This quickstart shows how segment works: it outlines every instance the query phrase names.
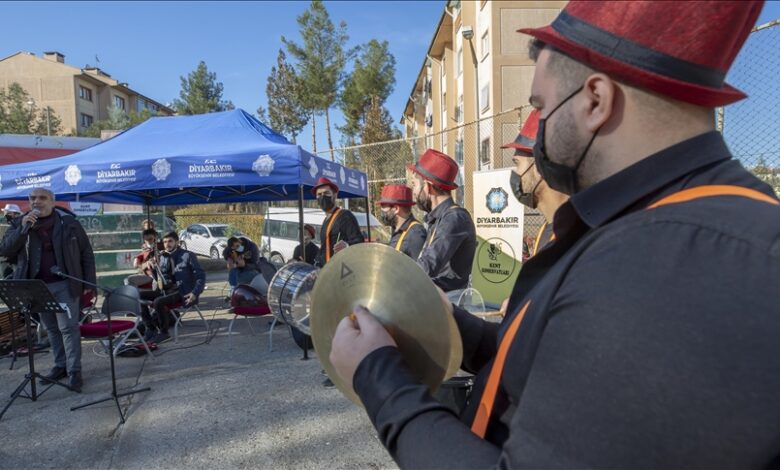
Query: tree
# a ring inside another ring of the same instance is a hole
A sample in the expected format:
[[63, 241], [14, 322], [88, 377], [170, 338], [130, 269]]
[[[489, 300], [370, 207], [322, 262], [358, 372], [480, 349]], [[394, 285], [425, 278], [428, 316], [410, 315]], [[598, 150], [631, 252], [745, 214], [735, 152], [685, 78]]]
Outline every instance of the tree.
[[38, 108], [25, 89], [14, 81], [5, 89], [0, 89], [0, 133], [48, 135], [56, 135], [62, 133], [61, 121], [52, 108], [48, 106], [42, 109]]
[[280, 49], [278, 54], [277, 65], [273, 67], [267, 81], [266, 92], [268, 103], [268, 124], [276, 131], [291, 138], [294, 143], [297, 136], [306, 124], [308, 120], [309, 113], [301, 102], [302, 85], [292, 66], [287, 63], [284, 51]]
[[335, 103], [345, 64], [354, 51], [344, 50], [348, 39], [346, 31], [346, 23], [342, 21], [336, 29], [326, 9], [321, 0], [313, 0], [309, 8], [297, 18], [303, 43], [300, 45], [283, 37], [282, 40], [289, 52], [297, 61], [297, 68], [302, 84], [302, 92], [300, 98], [303, 107], [309, 111], [312, 122], [313, 149], [316, 153], [316, 135], [315, 114], [320, 111], [325, 114], [327, 138], [332, 161], [334, 157], [329, 118], [329, 108]]
[[128, 114], [123, 109], [112, 106], [108, 109], [109, 119], [96, 121], [85, 130], [82, 135], [88, 137], [101, 137], [102, 130], [109, 130], [120, 131], [128, 129], [147, 120], [152, 117], [160, 115], [156, 113], [154, 115], [149, 109], [143, 109], [140, 113], [132, 112]]
[[375, 96], [379, 101], [382, 106], [393, 90], [395, 83], [395, 58], [389, 51], [388, 41], [380, 42], [373, 39], [366, 44], [360, 47], [360, 55], [356, 58], [353, 72], [345, 79], [343, 90], [340, 97], [339, 105], [346, 119], [346, 124], [338, 129], [343, 133], [351, 137], [357, 136], [366, 118], [366, 114]]
[[189, 115], [210, 113], [234, 109], [232, 102], [222, 100], [223, 90], [223, 84], [217, 81], [216, 73], [209, 71], [204, 61], [200, 61], [197, 67], [193, 72], [189, 73], [187, 77], [181, 76], [181, 87], [179, 99], [174, 100], [173, 104], [178, 114]]

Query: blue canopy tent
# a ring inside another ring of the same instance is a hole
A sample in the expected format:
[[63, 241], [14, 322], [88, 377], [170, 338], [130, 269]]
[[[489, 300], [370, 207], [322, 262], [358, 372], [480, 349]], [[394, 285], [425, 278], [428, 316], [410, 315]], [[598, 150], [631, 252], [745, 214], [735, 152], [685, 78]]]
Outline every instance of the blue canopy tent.
[[143, 204], [147, 206], [259, 201], [298, 200], [302, 243], [303, 237], [303, 199], [313, 199], [310, 189], [322, 175], [340, 186], [339, 196], [343, 198], [367, 198], [367, 179], [364, 173], [318, 157], [293, 144], [241, 109], [230, 111], [191, 116], [163, 117], [153, 118], [106, 141], [71, 155], [37, 162], [0, 166], [0, 199], [26, 199], [31, 189], [41, 187], [49, 189], [62, 201], [84, 201]]
[[192, 116], [153, 118], [111, 139], [71, 155], [37, 162], [0, 166], [0, 199], [25, 199], [31, 188], [44, 187], [55, 193], [59, 200], [171, 205], [255, 201], [274, 201], [312, 198], [309, 190], [322, 175], [340, 185], [340, 198], [368, 197], [366, 174], [313, 155], [287, 140], [241, 109], [231, 111]]

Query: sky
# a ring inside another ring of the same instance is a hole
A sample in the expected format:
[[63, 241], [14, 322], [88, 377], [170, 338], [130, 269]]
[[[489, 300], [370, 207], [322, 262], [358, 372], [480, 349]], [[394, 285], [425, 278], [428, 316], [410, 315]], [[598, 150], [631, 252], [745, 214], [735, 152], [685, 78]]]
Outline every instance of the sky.
[[[131, 88], [164, 104], [178, 97], [180, 86], [180, 76], [189, 74], [202, 59], [224, 85], [224, 98], [253, 114], [260, 105], [266, 106], [265, 86], [267, 76], [275, 63], [282, 36], [300, 41], [296, 19], [308, 6], [308, 2], [63, 2], [0, 2], [0, 17], [4, 20], [0, 33], [0, 58], [21, 51], [28, 51], [40, 56], [45, 51], [56, 50], [64, 54], [66, 63], [76, 66], [96, 65], [120, 81], [127, 82]], [[325, 1], [333, 22], [346, 21], [350, 46], [366, 43], [371, 39], [387, 40], [397, 65], [395, 89], [385, 104], [397, 124], [445, 5], [445, 0], [406, 2], [376, 1]], [[758, 24], [780, 18], [780, 2], [767, 2]], [[339, 147], [339, 137], [335, 127], [344, 121], [336, 108], [331, 113], [334, 146]], [[318, 151], [325, 148], [324, 118], [319, 118], [317, 126]], [[297, 142], [311, 150], [311, 131], [307, 125]], [[759, 58], [743, 57], [745, 63], [758, 63]], [[748, 106], [742, 113], [749, 116], [755, 110]], [[729, 78], [742, 79], [736, 71]], [[763, 55], [769, 51], [765, 48], [757, 48]], [[780, 28], [774, 27], [773, 40]]]
[[[95, 55], [99, 60], [99, 67], [120, 81], [128, 82], [131, 88], [165, 105], [179, 96], [180, 76], [189, 74], [202, 59], [224, 85], [224, 98], [252, 114], [261, 105], [266, 106], [265, 86], [267, 77], [276, 60], [282, 36], [301, 42], [296, 19], [308, 6], [308, 2], [270, 2], [0, 2], [0, 18], [4, 19], [0, 33], [0, 58], [23, 50], [40, 55], [45, 51], [55, 50], [64, 54], [66, 63], [79, 67], [96, 64]], [[325, 2], [333, 22], [346, 21], [350, 47], [373, 40], [387, 40], [396, 61], [396, 87], [385, 105], [398, 122], [446, 2], [442, 0], [410, 2]], [[334, 108], [330, 113], [334, 144], [338, 148], [339, 139], [334, 126], [343, 122], [341, 114]], [[318, 151], [325, 147], [324, 118], [319, 118], [317, 126]], [[298, 142], [310, 149], [311, 131], [307, 125]]]

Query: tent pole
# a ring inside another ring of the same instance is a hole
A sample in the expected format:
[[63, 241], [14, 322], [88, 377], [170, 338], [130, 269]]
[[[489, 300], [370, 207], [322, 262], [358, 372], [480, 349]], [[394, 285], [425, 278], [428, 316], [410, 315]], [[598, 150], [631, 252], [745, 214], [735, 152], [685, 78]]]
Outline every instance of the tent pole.
[[[303, 185], [299, 183], [298, 188], [298, 199], [299, 221], [299, 238], [301, 245], [301, 252], [303, 256], [305, 262], [306, 257], [305, 255], [304, 232], [304, 214], [303, 210], [304, 198], [304, 192]], [[309, 342], [312, 340], [307, 336], [304, 343], [303, 352], [303, 360], [308, 360], [308, 350]]]
[[371, 240], [371, 233], [370, 214], [370, 210], [369, 201], [368, 197], [365, 198], [366, 206], [366, 215], [367, 229], [369, 243]]

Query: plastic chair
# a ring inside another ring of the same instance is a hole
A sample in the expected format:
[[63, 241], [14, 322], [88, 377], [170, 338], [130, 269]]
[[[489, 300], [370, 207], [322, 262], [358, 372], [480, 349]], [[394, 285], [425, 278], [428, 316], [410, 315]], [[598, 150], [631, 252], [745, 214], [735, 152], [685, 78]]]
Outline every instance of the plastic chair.
[[[130, 337], [134, 335], [139, 339], [144, 346], [147, 355], [153, 356], [139, 329], [141, 322], [141, 300], [137, 289], [132, 286], [121, 286], [106, 296], [101, 309], [101, 315], [106, 319], [80, 325], [81, 336], [86, 339], [109, 340], [110, 346], [107, 352], [115, 357], [119, 350]], [[115, 316], [135, 317], [131, 320], [115, 320]], [[113, 343], [113, 338], [121, 333], [120, 339], [115, 346]]]
[[[258, 274], [249, 285], [243, 284], [237, 286], [231, 298], [231, 302], [232, 308], [228, 311], [234, 314], [229, 325], [228, 334], [229, 348], [232, 349], [232, 329], [235, 321], [238, 317], [242, 316], [246, 319], [252, 333], [255, 334], [250, 317], [260, 317], [271, 315], [271, 311], [268, 305], [265, 297], [257, 287], [265, 286], [267, 291], [267, 283], [262, 274]], [[277, 320], [275, 316], [269, 328], [269, 351], [272, 351], [272, 334]]]

